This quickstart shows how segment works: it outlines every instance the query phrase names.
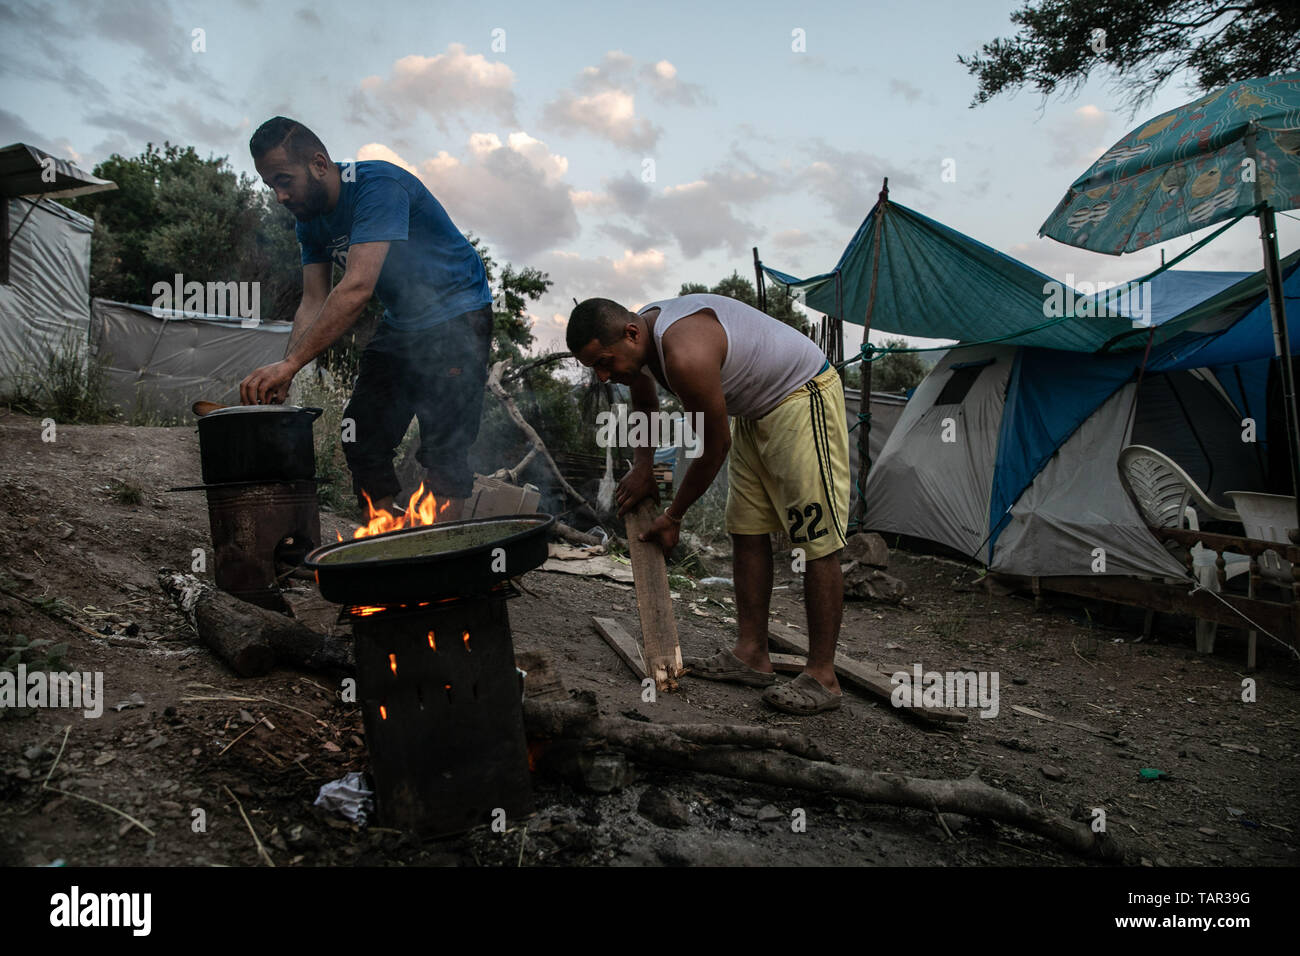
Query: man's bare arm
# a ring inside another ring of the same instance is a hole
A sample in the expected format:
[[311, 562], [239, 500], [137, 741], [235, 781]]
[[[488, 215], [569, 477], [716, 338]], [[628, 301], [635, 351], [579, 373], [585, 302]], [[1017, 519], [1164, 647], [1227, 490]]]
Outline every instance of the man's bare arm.
[[[616, 500], [620, 514], [624, 514], [646, 497], [658, 498], [658, 492], [653, 473], [653, 448], [648, 444], [634, 449], [633, 467], [620, 483], [616, 493]], [[659, 407], [657, 384], [651, 375], [644, 371], [629, 385], [633, 410], [647, 413], [657, 411]]]
[[[308, 314], [308, 272], [304, 269], [304, 298], [295, 317], [294, 329], [286, 356], [282, 361], [256, 370], [240, 384], [240, 397], [243, 404], [279, 403], [286, 399], [293, 378], [301, 368], [326, 349], [354, 324], [372, 294], [389, 247], [389, 242], [359, 243], [350, 247], [347, 268], [341, 281], [324, 299], [314, 318]], [[312, 274], [312, 296], [321, 292], [321, 273]], [[298, 329], [300, 319], [303, 323], [300, 336]], [[328, 270], [322, 278], [328, 283]]]
[[324, 351], [354, 324], [372, 295], [389, 248], [389, 241], [356, 244], [349, 248], [347, 268], [341, 280], [328, 295], [315, 320], [307, 326], [303, 335], [285, 358], [298, 370]]
[[332, 264], [328, 262], [306, 264], [302, 271], [303, 287], [302, 298], [294, 316], [292, 330], [284, 354], [286, 358], [301, 340], [307, 329], [314, 323], [331, 291], [330, 287]]

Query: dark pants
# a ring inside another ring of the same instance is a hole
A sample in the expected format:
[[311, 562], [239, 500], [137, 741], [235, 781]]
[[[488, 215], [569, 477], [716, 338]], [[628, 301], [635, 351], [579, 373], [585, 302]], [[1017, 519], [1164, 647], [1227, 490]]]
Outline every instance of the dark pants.
[[374, 501], [399, 494], [400, 488], [393, 464], [394, 453], [414, 417], [419, 418], [420, 444], [416, 457], [428, 473], [426, 489], [438, 497], [468, 498], [474, 483], [466, 456], [479, 431], [493, 323], [491, 308], [487, 307], [461, 315], [430, 330], [398, 331], [382, 322], [360, 359], [357, 381], [343, 417], [355, 423], [354, 441], [342, 443], [358, 500], [364, 512], [363, 490]]

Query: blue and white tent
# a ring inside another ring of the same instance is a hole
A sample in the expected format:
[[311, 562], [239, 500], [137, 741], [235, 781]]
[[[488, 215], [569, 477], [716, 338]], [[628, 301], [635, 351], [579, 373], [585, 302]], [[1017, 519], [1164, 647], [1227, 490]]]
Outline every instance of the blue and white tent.
[[[1185, 570], [1148, 531], [1120, 482], [1116, 465], [1121, 449], [1136, 442], [1168, 453], [1213, 499], [1230, 506], [1222, 494], [1229, 490], [1268, 491], [1278, 476], [1270, 483], [1270, 457], [1285, 470], [1285, 455], [1270, 456], [1269, 376], [1274, 346], [1267, 300], [1257, 293], [1203, 331], [1188, 329], [1152, 348], [1138, 384], [1145, 349], [1100, 354], [1000, 344], [952, 349], [917, 389], [868, 476], [866, 527], [940, 542], [1005, 573], [1040, 576], [1094, 574], [1094, 548], [1106, 550], [1105, 573], [1182, 577]], [[1252, 277], [1248, 274], [1170, 270], [1153, 278], [1153, 324], [1159, 325], [1198, 309]], [[1288, 301], [1300, 300], [1300, 258], [1284, 262], [1284, 285]], [[1289, 310], [1294, 343], [1300, 343], [1300, 309]]]

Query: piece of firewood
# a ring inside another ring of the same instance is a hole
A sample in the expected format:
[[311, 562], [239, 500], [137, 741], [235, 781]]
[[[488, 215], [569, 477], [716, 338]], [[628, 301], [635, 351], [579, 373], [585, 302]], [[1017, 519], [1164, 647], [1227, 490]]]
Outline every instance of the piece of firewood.
[[263, 676], [277, 663], [320, 669], [353, 667], [348, 641], [330, 638], [306, 627], [292, 618], [243, 601], [192, 575], [164, 569], [157, 574], [161, 588], [186, 615], [201, 641], [242, 677]]
[[598, 546], [604, 543], [603, 539], [595, 535], [580, 532], [561, 522], [557, 521], [553, 526], [552, 530], [555, 535], [571, 543], [582, 546]]
[[675, 690], [683, 667], [675, 619], [673, 615], [666, 564], [662, 548], [655, 542], [644, 542], [639, 539], [654, 523], [658, 515], [655, 502], [644, 498], [625, 518], [642, 633], [642, 642], [647, 673], [655, 679], [659, 691]]
[[529, 738], [538, 743], [544, 767], [547, 741], [585, 742], [588, 747], [616, 749], [643, 763], [862, 800], [866, 802], [910, 807], [933, 812], [949, 812], [992, 820], [1034, 833], [1082, 855], [1111, 862], [1123, 862], [1123, 846], [1107, 833], [1094, 833], [1089, 823], [1056, 816], [1010, 793], [991, 787], [973, 775], [965, 779], [926, 779], [886, 772], [872, 772], [825, 762], [816, 743], [804, 735], [763, 727], [647, 723], [599, 714], [594, 696], [587, 692], [565, 702], [524, 701], [524, 725]]
[[595, 628], [620, 658], [632, 671], [638, 679], [644, 679], [647, 675], [642, 651], [636, 642], [615, 619], [594, 617], [592, 621]]

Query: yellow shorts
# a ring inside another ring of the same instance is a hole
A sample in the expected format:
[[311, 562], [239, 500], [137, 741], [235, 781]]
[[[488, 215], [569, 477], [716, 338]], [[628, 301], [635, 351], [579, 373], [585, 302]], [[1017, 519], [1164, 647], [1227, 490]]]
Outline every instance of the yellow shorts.
[[803, 548], [808, 561], [831, 554], [845, 546], [850, 480], [847, 427], [843, 392], [838, 374], [832, 366], [787, 396], [770, 412], [758, 420], [732, 418], [726, 527], [731, 534], [763, 534], [785, 529], [796, 548]]

